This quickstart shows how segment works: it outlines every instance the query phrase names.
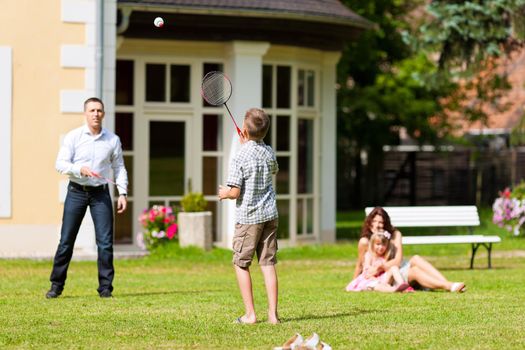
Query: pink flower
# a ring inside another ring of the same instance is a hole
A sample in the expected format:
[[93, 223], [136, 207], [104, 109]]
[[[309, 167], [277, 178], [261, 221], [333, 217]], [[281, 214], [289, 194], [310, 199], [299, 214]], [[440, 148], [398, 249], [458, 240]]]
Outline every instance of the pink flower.
[[170, 225], [167, 229], [167, 236], [170, 240], [171, 239], [176, 235], [178, 227], [177, 228], [177, 224], [173, 223], [175, 224]]
[[167, 240], [171, 240], [176, 236], [178, 227], [177, 226], [175, 216], [171, 207], [160, 205], [155, 205], [148, 209], [144, 209], [142, 213], [139, 216], [139, 220], [145, 230], [145, 231], [137, 236], [137, 245], [140, 246], [144, 245], [148, 249]]
[[142, 232], [139, 232], [136, 237], [137, 245], [142, 249], [146, 249], [146, 245], [144, 240], [144, 236]]
[[139, 216], [139, 221], [143, 227], [145, 227], [147, 223], [147, 215], [148, 214], [144, 213]]

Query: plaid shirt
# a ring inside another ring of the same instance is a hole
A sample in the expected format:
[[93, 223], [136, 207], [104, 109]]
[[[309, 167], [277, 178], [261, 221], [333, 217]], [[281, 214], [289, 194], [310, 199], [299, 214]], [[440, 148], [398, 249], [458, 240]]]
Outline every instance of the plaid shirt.
[[278, 164], [272, 148], [261, 141], [257, 142], [250, 140], [241, 146], [240, 150], [237, 155], [233, 158], [227, 183], [228, 186], [240, 188], [241, 191], [236, 203], [236, 213], [237, 223], [244, 224], [254, 224], [261, 223], [273, 220], [278, 217], [275, 195], [272, 183], [272, 176], [278, 172]]

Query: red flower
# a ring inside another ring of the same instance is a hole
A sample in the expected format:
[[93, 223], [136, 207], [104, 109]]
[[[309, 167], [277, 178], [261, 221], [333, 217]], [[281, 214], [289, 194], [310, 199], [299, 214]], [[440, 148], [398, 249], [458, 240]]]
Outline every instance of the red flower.
[[167, 228], [167, 232], [166, 234], [169, 239], [171, 239], [176, 235], [178, 227], [177, 228], [177, 224], [172, 224]]

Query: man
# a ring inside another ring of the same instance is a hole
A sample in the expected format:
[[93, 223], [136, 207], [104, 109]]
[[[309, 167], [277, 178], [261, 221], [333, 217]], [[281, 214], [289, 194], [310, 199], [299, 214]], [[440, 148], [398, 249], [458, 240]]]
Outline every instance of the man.
[[95, 229], [96, 241], [98, 249], [98, 277], [99, 283], [98, 292], [100, 297], [107, 298], [112, 297], [114, 272], [113, 259], [113, 209], [107, 180], [111, 175], [109, 171], [113, 170], [119, 194], [117, 212], [122, 214], [127, 208], [127, 173], [123, 162], [122, 149], [119, 137], [101, 126], [105, 114], [103, 102], [97, 98], [93, 97], [86, 100], [84, 104], [84, 112], [86, 119], [86, 125], [71, 131], [66, 135], [57, 157], [56, 164], [56, 169], [62, 174], [68, 175], [70, 180], [64, 207], [60, 241], [55, 255], [52, 272], [50, 277], [51, 287], [46, 294], [46, 298], [57, 298], [63, 291], [67, 274], [67, 270], [72, 257], [74, 245], [81, 223], [89, 206]]

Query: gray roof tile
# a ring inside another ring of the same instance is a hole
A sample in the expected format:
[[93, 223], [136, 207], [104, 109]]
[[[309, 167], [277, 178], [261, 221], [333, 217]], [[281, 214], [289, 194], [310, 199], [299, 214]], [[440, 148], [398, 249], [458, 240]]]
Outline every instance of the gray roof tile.
[[296, 17], [294, 18], [303, 17], [307, 20], [317, 20], [325, 22], [332, 20], [336, 20], [342, 24], [367, 28], [371, 28], [373, 24], [353, 12], [338, 0], [118, 0], [118, 5], [127, 5], [145, 7], [160, 7], [175, 8], [178, 12], [212, 10], [232, 11], [232, 14], [242, 15], [244, 13], [256, 14], [262, 17], [267, 16]]

